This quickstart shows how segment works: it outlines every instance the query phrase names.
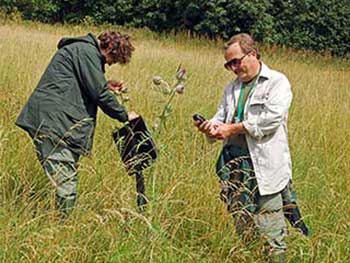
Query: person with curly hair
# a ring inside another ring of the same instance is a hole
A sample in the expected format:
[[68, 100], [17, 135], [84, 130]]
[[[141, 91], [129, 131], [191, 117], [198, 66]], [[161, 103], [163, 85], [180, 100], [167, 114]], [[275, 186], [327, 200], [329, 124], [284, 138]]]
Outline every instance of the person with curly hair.
[[122, 88], [122, 83], [114, 80], [107, 81], [105, 77], [105, 65], [121, 64], [121, 65], [129, 63], [133, 52], [135, 50], [128, 35], [110, 31], [105, 31], [97, 37], [89, 32], [86, 36], [63, 38], [58, 42], [58, 49], [42, 76], [40, 80], [17, 119], [16, 125], [28, 132], [34, 143], [38, 158], [46, 174], [56, 189], [56, 206], [65, 218], [74, 209], [77, 199], [77, 184], [78, 180], [77, 167], [80, 155], [88, 155], [91, 151], [92, 147], [98, 107], [108, 116], [121, 122], [126, 122], [139, 116], [134, 112], [128, 112], [119, 102], [111, 90], [117, 90]]

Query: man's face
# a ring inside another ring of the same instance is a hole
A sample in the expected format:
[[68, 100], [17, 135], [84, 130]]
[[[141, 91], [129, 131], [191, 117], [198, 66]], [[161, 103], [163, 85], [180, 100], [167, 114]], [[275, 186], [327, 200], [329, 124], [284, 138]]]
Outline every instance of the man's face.
[[240, 43], [235, 43], [231, 45], [230, 45], [226, 51], [224, 56], [226, 61], [225, 68], [232, 71], [236, 74], [240, 81], [245, 82], [251, 80], [254, 76], [255, 72], [253, 72], [254, 70], [253, 63], [257, 62], [256, 61], [256, 57], [253, 55], [253, 51], [252, 53], [245, 54], [242, 50], [239, 44]]

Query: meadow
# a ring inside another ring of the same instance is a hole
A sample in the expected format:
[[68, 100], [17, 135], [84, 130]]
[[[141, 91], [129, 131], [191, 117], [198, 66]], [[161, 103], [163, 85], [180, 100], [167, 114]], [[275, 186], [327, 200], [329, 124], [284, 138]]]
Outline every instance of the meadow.
[[[53, 203], [54, 192], [37, 159], [30, 139], [25, 132], [14, 125], [15, 119], [40, 78], [55, 50], [60, 37], [84, 35], [88, 32], [100, 33], [104, 28], [76, 26], [54, 26], [32, 23], [2, 23], [0, 30], [0, 262], [265, 262], [261, 240], [244, 247], [235, 233], [233, 221], [219, 197], [219, 185], [213, 169], [221, 144], [209, 144], [193, 125], [191, 115], [197, 111], [208, 117], [214, 114], [225, 85], [233, 76], [223, 68], [222, 41], [213, 42], [203, 39], [187, 39], [184, 35], [172, 36], [158, 36], [146, 30], [112, 28], [132, 34], [136, 49], [131, 63], [125, 66], [113, 66], [107, 69], [106, 77], [125, 81], [130, 91], [128, 108], [141, 114], [151, 129], [164, 104], [164, 98], [152, 89], [152, 77], [157, 74], [172, 83], [176, 68], [180, 63], [188, 71], [185, 94], [177, 95], [173, 102], [174, 111], [168, 119], [167, 126], [158, 137], [159, 158], [152, 168], [146, 172], [146, 193], [150, 201], [145, 214], [138, 213], [135, 201], [136, 196], [134, 179], [128, 176], [120, 160], [111, 136], [113, 129], [122, 125], [99, 112], [97, 127], [92, 155], [81, 159], [79, 179], [79, 203], [69, 220], [60, 225]], [[275, 47], [262, 47], [262, 60], [271, 67], [285, 73], [291, 82], [294, 97], [289, 116], [289, 138], [293, 162], [293, 183], [299, 197], [298, 201], [305, 219], [314, 232], [309, 239], [290, 227], [287, 240], [289, 262], [350, 262], [350, 160], [350, 62], [339, 59]]]

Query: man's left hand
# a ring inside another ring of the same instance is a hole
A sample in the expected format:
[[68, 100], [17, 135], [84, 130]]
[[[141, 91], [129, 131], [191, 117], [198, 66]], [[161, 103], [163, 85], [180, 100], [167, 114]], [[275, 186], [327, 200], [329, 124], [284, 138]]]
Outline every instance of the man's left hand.
[[122, 81], [108, 80], [107, 84], [109, 89], [114, 92], [118, 92], [122, 90], [123, 88], [123, 83]]
[[213, 138], [224, 140], [230, 137], [231, 136], [238, 134], [242, 134], [246, 132], [242, 123], [236, 123], [234, 124], [222, 124], [216, 127], [216, 129], [215, 129], [210, 132], [210, 136], [215, 137]]

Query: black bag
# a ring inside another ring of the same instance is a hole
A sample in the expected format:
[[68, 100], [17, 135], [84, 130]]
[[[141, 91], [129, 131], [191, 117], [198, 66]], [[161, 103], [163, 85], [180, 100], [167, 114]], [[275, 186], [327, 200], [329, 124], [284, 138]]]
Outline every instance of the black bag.
[[125, 165], [129, 175], [132, 175], [140, 172], [151, 165], [158, 157], [157, 149], [149, 131], [146, 126], [145, 122], [141, 116], [134, 119], [121, 128], [117, 129], [113, 132], [113, 138], [116, 144], [117, 148], [122, 160]]

